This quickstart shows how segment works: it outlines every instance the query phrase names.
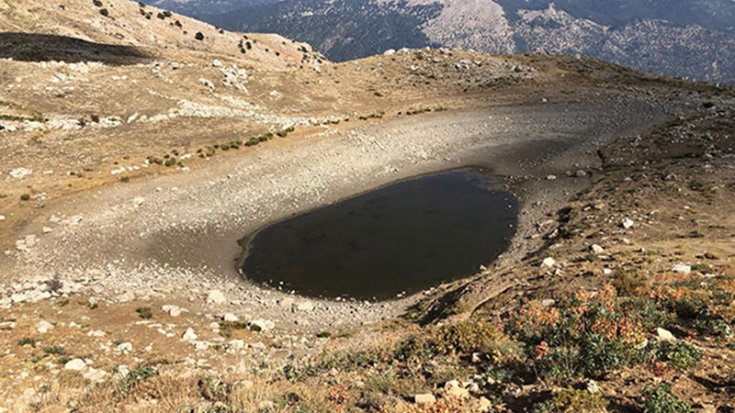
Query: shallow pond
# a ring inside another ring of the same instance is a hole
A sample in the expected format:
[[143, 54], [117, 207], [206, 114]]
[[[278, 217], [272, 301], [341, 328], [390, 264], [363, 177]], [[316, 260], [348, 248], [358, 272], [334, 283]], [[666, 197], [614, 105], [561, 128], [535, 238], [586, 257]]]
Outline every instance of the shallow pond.
[[358, 299], [387, 299], [415, 292], [476, 273], [481, 265], [490, 263], [508, 247], [517, 224], [518, 202], [511, 193], [494, 188], [492, 179], [477, 169], [462, 169], [408, 179], [280, 222], [265, 228], [250, 237], [245, 257], [241, 264], [243, 273], [249, 279], [314, 297], [346, 297]]

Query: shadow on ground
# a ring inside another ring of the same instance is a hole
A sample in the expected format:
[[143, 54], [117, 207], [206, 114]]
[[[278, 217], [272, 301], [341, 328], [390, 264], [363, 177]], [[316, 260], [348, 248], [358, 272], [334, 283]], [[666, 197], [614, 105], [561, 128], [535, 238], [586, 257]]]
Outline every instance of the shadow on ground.
[[0, 58], [8, 58], [20, 61], [31, 61], [35, 62], [50, 61], [63, 61], [68, 63], [83, 62], [97, 62], [114, 65], [126, 65], [140, 63], [152, 57], [132, 46], [104, 44], [91, 42], [76, 38], [64, 36], [45, 34], [0, 32]]

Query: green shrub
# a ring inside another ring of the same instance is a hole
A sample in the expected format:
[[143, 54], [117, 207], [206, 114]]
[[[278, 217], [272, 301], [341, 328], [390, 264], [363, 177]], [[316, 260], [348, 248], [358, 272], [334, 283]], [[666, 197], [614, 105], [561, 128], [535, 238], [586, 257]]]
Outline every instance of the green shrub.
[[551, 399], [535, 404], [533, 410], [534, 413], [576, 413], [580, 412], [591, 413], [598, 413], [605, 412], [608, 403], [600, 393], [592, 393], [586, 390], [572, 389], [564, 389], [554, 393]]
[[154, 367], [146, 365], [136, 365], [133, 369], [129, 371], [128, 375], [119, 383], [119, 391], [126, 392], [133, 388], [135, 386], [141, 381], [157, 376], [159, 375], [158, 371]]
[[702, 352], [695, 347], [682, 341], [674, 343], [662, 343], [657, 352], [657, 357], [659, 360], [667, 362], [668, 365], [673, 368], [680, 371], [687, 370], [697, 364], [702, 358]]
[[670, 385], [666, 383], [663, 383], [657, 386], [645, 388], [642, 393], [642, 403], [643, 413], [691, 413], [691, 408], [687, 403], [680, 401], [677, 397], [672, 394]]
[[35, 347], [37, 342], [35, 339], [28, 337], [24, 337], [26, 338], [23, 338], [18, 341], [18, 345], [22, 347], [25, 346]]
[[60, 356], [65, 355], [65, 350], [63, 346], [51, 346], [43, 349], [44, 353], [50, 355], [58, 355]]
[[141, 319], [151, 319], [153, 316], [152, 309], [149, 307], [140, 307], [135, 310], [138, 314]]

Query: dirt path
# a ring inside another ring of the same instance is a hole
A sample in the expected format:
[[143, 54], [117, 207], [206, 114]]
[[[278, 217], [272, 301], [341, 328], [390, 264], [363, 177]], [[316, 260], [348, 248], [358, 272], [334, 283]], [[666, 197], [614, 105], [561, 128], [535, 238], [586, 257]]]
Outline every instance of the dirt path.
[[[566, 179], [566, 171], [592, 171], [598, 163], [596, 148], [609, 140], [667, 116], [671, 109], [666, 105], [637, 98], [618, 97], [605, 100], [487, 108], [400, 118], [369, 127], [327, 132], [294, 140], [278, 141], [199, 170], [112, 187], [74, 199], [30, 223], [22, 236], [36, 235], [34, 246], [0, 257], [0, 269], [12, 280], [54, 276], [65, 279], [84, 279], [97, 295], [112, 296], [130, 291], [140, 298], [155, 293], [188, 298], [205, 297], [211, 289], [224, 291], [231, 309], [240, 315], [277, 320], [278, 327], [342, 326], [376, 322], [401, 313], [416, 297], [386, 304], [317, 302], [314, 310], [294, 317], [290, 307], [278, 306], [288, 295], [250, 284], [237, 274], [234, 263], [241, 251], [236, 240], [270, 222], [407, 177], [467, 165], [485, 165], [504, 178], [524, 203], [518, 240], [522, 240], [532, 225], [589, 182], [583, 177]], [[518, 241], [506, 259], [528, 251], [534, 245]], [[561, 179], [546, 179], [551, 174]]]

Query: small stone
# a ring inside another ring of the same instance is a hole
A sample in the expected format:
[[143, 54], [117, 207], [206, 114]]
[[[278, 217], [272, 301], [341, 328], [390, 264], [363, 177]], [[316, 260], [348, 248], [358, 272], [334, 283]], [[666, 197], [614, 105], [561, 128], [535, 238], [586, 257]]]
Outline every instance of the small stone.
[[210, 291], [205, 301], [209, 304], [218, 304], [218, 305], [227, 303], [226, 302], [226, 298], [222, 292], [218, 290], [214, 290]]
[[552, 258], [550, 257], [546, 257], [542, 262], [541, 266], [543, 267], [552, 268], [556, 265], [556, 261]]
[[414, 396], [414, 400], [416, 404], [423, 405], [431, 405], [435, 403], [436, 403], [436, 399], [434, 395], [430, 393], [425, 393], [427, 394], [417, 394]]
[[91, 381], [93, 383], [97, 383], [102, 381], [107, 377], [108, 373], [103, 370], [99, 369], [89, 368], [87, 372], [85, 373], [83, 377], [87, 380]]
[[298, 304], [297, 303], [296, 309], [300, 311], [309, 312], [314, 310], [314, 304], [308, 301], [305, 301]]
[[86, 334], [90, 337], [102, 337], [106, 335], [107, 334], [103, 331], [99, 330], [92, 330], [94, 331], [90, 331]]
[[604, 252], [604, 248], [597, 244], [593, 244], [590, 248], [590, 249], [593, 253], [598, 255], [603, 253]]
[[133, 351], [133, 347], [132, 343], [128, 342], [123, 342], [125, 343], [122, 343], [117, 346], [117, 350], [123, 353], [128, 353]]
[[660, 341], [669, 342], [676, 342], [677, 340], [675, 336], [669, 331], [663, 328], [657, 328], [657, 335]]
[[556, 301], [553, 299], [545, 299], [541, 301], [541, 304], [545, 307], [551, 307], [555, 305]]
[[239, 319], [235, 314], [231, 313], [227, 313], [223, 315], [222, 318], [225, 322], [237, 322]]
[[197, 340], [198, 336], [197, 336], [192, 328], [188, 328], [184, 333], [181, 338], [185, 341], [192, 342], [196, 340]]
[[64, 370], [80, 371], [84, 370], [86, 368], [86, 364], [85, 361], [79, 358], [75, 358], [67, 362], [64, 366]]
[[262, 319], [257, 319], [249, 322], [248, 325], [251, 330], [258, 331], [266, 331], [271, 330], [276, 327], [273, 321]]
[[490, 400], [483, 396], [478, 401], [478, 408], [479, 412], [484, 413], [490, 412], [492, 407], [492, 402], [491, 404]]
[[4, 215], [0, 215], [0, 222], [2, 222], [6, 220], [6, 216]]
[[257, 406], [258, 410], [263, 411], [269, 411], [274, 408], [275, 404], [271, 401], [260, 401]]
[[598, 385], [595, 380], [590, 380], [587, 384], [587, 391], [589, 391], [591, 393], [600, 393], [601, 391]]
[[625, 229], [630, 229], [635, 226], [635, 225], [634, 221], [628, 218], [626, 218], [621, 222], [621, 226]]
[[691, 272], [691, 266], [683, 263], [678, 263], [672, 266], [672, 271], [676, 273], [683, 274], [690, 274]]
[[6, 321], [4, 322], [0, 322], [0, 331], [6, 331], [13, 330], [16, 326], [16, 322], [10, 321]]
[[181, 315], [182, 311], [183, 310], [179, 307], [174, 305], [164, 305], [161, 310], [167, 313], [172, 317], [177, 317]]
[[548, 175], [546, 178], [546, 180], [556, 180], [557, 178], [557, 176], [555, 175]]
[[133, 202], [136, 207], [138, 207], [142, 206], [145, 201], [145, 198], [141, 197], [137, 197], [133, 199]]
[[136, 295], [132, 292], [127, 292], [116, 296], [114, 300], [118, 303], [126, 303], [134, 300]]
[[460, 383], [456, 380], [452, 380], [445, 383], [444, 388], [444, 394], [448, 397], [461, 398], [465, 398], [469, 397], [469, 391], [460, 385]]
[[288, 297], [279, 301], [279, 306], [286, 309], [290, 308], [294, 305], [295, 301], [293, 298], [289, 297]]
[[54, 327], [51, 323], [42, 320], [36, 324], [36, 328], [39, 333], [46, 333], [50, 330], [54, 328]]
[[234, 339], [228, 342], [230, 348], [237, 351], [246, 348], [246, 344], [245, 344], [244, 340], [238, 339]]

